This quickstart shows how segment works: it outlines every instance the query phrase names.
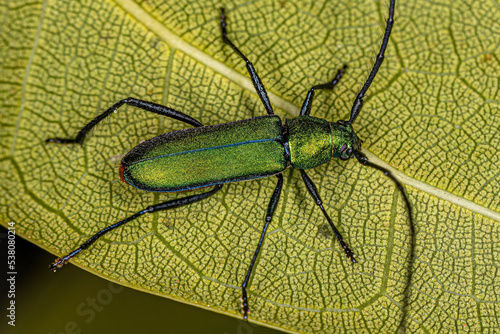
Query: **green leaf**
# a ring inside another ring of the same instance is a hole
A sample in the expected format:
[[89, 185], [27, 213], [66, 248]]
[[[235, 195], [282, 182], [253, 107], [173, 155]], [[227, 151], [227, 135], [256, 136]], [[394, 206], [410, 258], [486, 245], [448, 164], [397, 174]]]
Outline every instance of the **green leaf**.
[[[388, 178], [353, 161], [334, 161], [309, 171], [335, 223], [357, 255], [357, 265], [348, 263], [296, 170], [285, 171], [285, 189], [268, 233], [250, 284], [251, 321], [293, 332], [394, 332], [405, 329], [414, 332], [490, 332], [499, 327], [498, 316], [500, 311], [498, 259], [500, 255], [499, 149], [500, 10], [490, 1], [427, 2], [421, 1], [398, 1], [387, 57], [368, 93], [355, 127], [370, 160], [391, 167], [404, 184], [413, 207], [416, 231], [414, 245], [401, 195]], [[46, 137], [73, 137], [86, 123], [116, 101], [129, 96], [158, 102], [184, 112], [208, 125], [263, 115], [265, 110], [252, 87], [242, 60], [220, 40], [218, 2], [119, 0], [115, 2], [54, 1], [1, 4], [2, 23], [0, 45], [1, 89], [0, 175], [2, 191], [0, 217], [2, 226], [14, 221], [19, 235], [56, 254], [66, 254], [99, 230], [148, 206], [186, 194], [156, 194], [136, 190], [119, 181], [117, 166], [121, 156], [145, 138], [186, 127], [179, 122], [125, 107], [95, 128], [83, 146], [45, 145]], [[143, 291], [194, 304], [240, 318], [240, 287], [258, 241], [275, 178], [229, 185], [212, 198], [191, 206], [140, 218], [109, 234], [70, 262], [107, 279]], [[330, 80], [344, 63], [350, 67], [333, 92], [318, 91], [311, 115], [334, 121], [347, 118], [354, 99], [369, 72], [379, 48], [388, 11], [388, 1], [303, 1], [299, 2], [226, 2], [229, 36], [255, 64], [280, 117], [295, 117], [309, 87]]]

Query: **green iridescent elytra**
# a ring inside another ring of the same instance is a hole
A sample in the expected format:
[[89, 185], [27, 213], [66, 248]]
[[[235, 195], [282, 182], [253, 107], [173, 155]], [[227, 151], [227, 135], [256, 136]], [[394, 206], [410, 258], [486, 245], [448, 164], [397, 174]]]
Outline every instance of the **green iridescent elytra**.
[[242, 181], [276, 174], [286, 168], [285, 150], [282, 144], [281, 122], [278, 116], [264, 116], [246, 120], [210, 126], [191, 128], [163, 134], [143, 142], [131, 150], [122, 160], [120, 169], [122, 180], [137, 188], [150, 191], [171, 192], [193, 189], [221, 183]]
[[242, 181], [265, 177], [279, 173], [289, 166], [302, 169], [310, 169], [329, 161], [334, 157], [339, 157], [341, 151], [350, 148], [358, 150], [360, 146], [360, 139], [353, 133], [351, 125], [342, 125], [310, 116], [302, 116], [292, 119], [287, 119], [284, 125], [279, 117], [274, 115], [268, 115], [235, 122], [192, 128], [166, 133], [142, 142], [128, 153], [122, 160], [120, 168], [120, 176], [123, 181], [139, 189], [160, 192], [176, 192], [210, 186], [217, 184]]

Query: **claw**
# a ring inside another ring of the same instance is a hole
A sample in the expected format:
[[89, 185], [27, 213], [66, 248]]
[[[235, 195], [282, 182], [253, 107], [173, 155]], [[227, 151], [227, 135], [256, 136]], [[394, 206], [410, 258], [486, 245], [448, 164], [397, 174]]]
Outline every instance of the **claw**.
[[242, 294], [242, 298], [241, 296], [242, 303], [241, 307], [242, 307], [241, 311], [243, 315], [243, 320], [248, 320], [249, 307], [248, 304], [248, 298], [247, 294], [246, 289], [243, 289]]
[[62, 258], [57, 258], [50, 266], [49, 264], [49, 268], [52, 272], [56, 272], [56, 270], [62, 267], [67, 263], [68, 263], [70, 257], [66, 256]]
[[351, 253], [350, 257], [348, 254], [347, 257], [347, 258], [351, 260], [353, 264], [356, 263], [355, 256], [355, 254]]

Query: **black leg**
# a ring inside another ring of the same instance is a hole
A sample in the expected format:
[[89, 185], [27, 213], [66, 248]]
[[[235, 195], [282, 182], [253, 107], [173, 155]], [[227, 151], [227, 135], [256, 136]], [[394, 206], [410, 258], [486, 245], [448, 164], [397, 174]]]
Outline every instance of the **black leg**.
[[233, 50], [245, 61], [247, 69], [250, 75], [252, 81], [257, 93], [264, 105], [268, 114], [270, 115], [274, 114], [270, 101], [264, 86], [255, 69], [253, 65], [243, 53], [227, 38], [226, 23], [226, 18], [224, 8], [221, 8], [221, 15], [220, 20], [222, 32], [222, 37], [224, 42], [232, 47]]
[[347, 124], [352, 124], [355, 120], [361, 110], [363, 106], [363, 98], [366, 92], [370, 86], [378, 71], [384, 59], [385, 50], [386, 50], [393, 25], [393, 18], [395, 6], [395, 0], [390, 1], [389, 15], [383, 40], [379, 53], [377, 56], [376, 61], [368, 78], [360, 91], [357, 96], [354, 102], [351, 112], [350, 118]]
[[317, 89], [333, 89], [334, 87], [338, 82], [344, 74], [347, 67], [347, 65], [345, 65], [340, 69], [339, 69], [335, 77], [331, 82], [323, 84], [313, 86], [309, 91], [303, 103], [301, 108], [300, 115], [309, 115], [311, 110], [313, 98], [314, 98], [316, 88]]
[[317, 188], [313, 182], [305, 172], [304, 170], [300, 169], [301, 174], [307, 188], [309, 192], [314, 199], [316, 203], [320, 208], [331, 227], [337, 239], [345, 253], [348, 259], [355, 263], [355, 255], [350, 249], [344, 240], [342, 236], [333, 223], [323, 206], [322, 201], [319, 195]]
[[248, 270], [244, 281], [242, 285], [242, 311], [244, 320], [247, 320], [249, 311], [248, 297], [246, 288], [247, 288], [251, 275], [252, 271], [260, 250], [263, 241], [269, 224], [271, 222], [273, 214], [277, 205], [278, 204], [283, 185], [283, 177], [281, 173], [277, 174], [278, 182], [276, 186], [273, 194], [269, 202], [267, 214], [265, 220], [265, 224], [258, 244], [250, 265]]
[[82, 144], [88, 132], [96, 125], [108, 116], [116, 111], [120, 107], [125, 104], [132, 106], [154, 113], [164, 116], [173, 118], [181, 121], [196, 127], [204, 126], [203, 124], [191, 117], [183, 113], [162, 105], [129, 97], [116, 103], [94, 119], [81, 129], [75, 139], [59, 138], [50, 138], [46, 140], [47, 143], [51, 142], [53, 143], [70, 144], [75, 143]]
[[209, 197], [213, 195], [221, 189], [223, 185], [217, 185], [211, 190], [201, 194], [193, 195], [177, 199], [167, 201], [156, 205], [150, 206], [143, 210], [121, 221], [107, 227], [98, 232], [82, 244], [76, 249], [68, 254], [60, 258], [57, 258], [54, 263], [48, 267], [54, 272], [59, 268], [66, 264], [70, 259], [91, 245], [102, 236], [110, 231], [131, 221], [146, 213], [152, 213], [158, 211], [171, 209], [191, 204]]

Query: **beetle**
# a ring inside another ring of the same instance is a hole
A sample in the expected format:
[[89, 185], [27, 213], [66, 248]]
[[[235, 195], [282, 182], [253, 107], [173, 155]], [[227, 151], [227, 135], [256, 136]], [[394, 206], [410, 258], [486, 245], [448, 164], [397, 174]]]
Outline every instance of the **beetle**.
[[391, 0], [385, 31], [380, 50], [369, 76], [354, 101], [349, 120], [333, 122], [310, 116], [312, 104], [316, 90], [333, 89], [345, 73], [346, 64], [339, 70], [331, 82], [313, 86], [309, 91], [303, 103], [298, 117], [282, 121], [274, 112], [265, 88], [252, 63], [227, 37], [225, 10], [221, 9], [220, 23], [223, 42], [230, 46], [245, 63], [255, 89], [266, 110], [267, 115], [228, 123], [206, 126], [188, 115], [165, 106], [129, 97], [117, 102], [82, 128], [75, 138], [48, 138], [46, 143], [71, 144], [77, 143], [82, 145], [87, 134], [94, 126], [125, 104], [181, 121], [194, 127], [162, 134], [140, 143], [126, 154], [121, 161], [119, 172], [121, 180], [139, 189], [154, 192], [177, 192], [212, 187], [204, 193], [187, 196], [151, 206], [99, 231], [76, 249], [64, 256], [56, 259], [49, 267], [54, 272], [106, 233], [135, 219], [143, 214], [172, 209], [200, 201], [216, 194], [225, 184], [273, 176], [277, 177], [277, 183], [269, 203], [262, 232], [242, 285], [242, 311], [244, 320], [248, 319], [249, 307], [247, 287], [269, 225], [279, 201], [283, 186], [282, 171], [289, 167], [298, 168], [308, 191], [328, 222], [346, 256], [352, 263], [356, 262], [354, 253], [347, 244], [324, 208], [318, 189], [305, 171], [328, 162], [335, 157], [344, 160], [354, 157], [362, 164], [380, 170], [394, 182], [402, 195], [407, 209], [410, 222], [413, 227], [412, 209], [403, 187], [390, 171], [369, 161], [361, 151], [362, 142], [354, 131], [352, 125], [363, 107], [363, 99], [382, 63], [393, 25], [395, 0]]

